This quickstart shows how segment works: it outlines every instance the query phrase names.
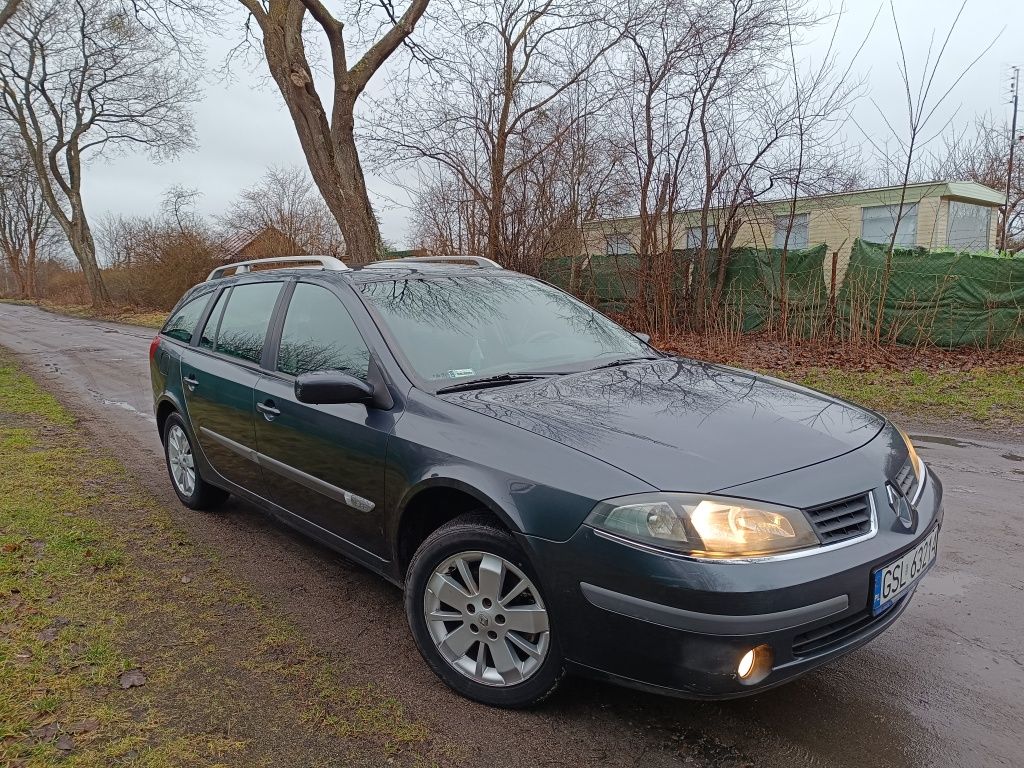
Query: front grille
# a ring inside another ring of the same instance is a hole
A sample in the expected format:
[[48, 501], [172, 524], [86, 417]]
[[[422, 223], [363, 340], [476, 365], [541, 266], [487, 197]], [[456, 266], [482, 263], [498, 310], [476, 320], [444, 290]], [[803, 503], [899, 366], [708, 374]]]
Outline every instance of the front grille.
[[793, 642], [793, 654], [796, 658], [823, 654], [841, 645], [863, 632], [882, 619], [906, 597], [904, 596], [897, 600], [883, 612], [876, 616], [868, 609], [796, 636]]
[[862, 494], [817, 507], [805, 510], [823, 545], [828, 545], [851, 539], [870, 532], [871, 528], [871, 508], [868, 494]]
[[905, 497], [911, 500], [915, 497], [918, 485], [916, 476], [914, 472], [912, 461], [908, 458], [906, 462], [897, 474], [895, 480], [897, 485]]

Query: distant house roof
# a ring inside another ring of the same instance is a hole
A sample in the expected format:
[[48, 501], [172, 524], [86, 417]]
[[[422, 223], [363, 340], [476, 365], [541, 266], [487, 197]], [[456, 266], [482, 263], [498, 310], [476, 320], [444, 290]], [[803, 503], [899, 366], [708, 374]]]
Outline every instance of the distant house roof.
[[[1003, 193], [973, 181], [953, 181], [937, 180], [908, 184], [905, 189], [900, 185], [862, 189], [817, 195], [801, 196], [796, 198], [797, 211], [816, 208], [819, 202], [823, 205], [867, 206], [897, 204], [902, 196], [907, 204], [926, 198], [953, 198], [987, 206], [1003, 206], [1007, 200]], [[776, 206], [789, 208], [791, 198], [757, 200], [750, 205], [771, 209]], [[596, 224], [619, 221], [631, 221], [639, 217], [635, 214], [625, 216], [591, 220], [585, 224]], [[700, 212], [701, 208], [676, 210], [676, 214], [681, 215]]]
[[285, 251], [289, 254], [300, 255], [298, 246], [276, 227], [268, 226], [254, 233], [238, 232], [227, 236], [220, 242], [220, 259], [226, 263], [244, 258], [259, 257], [265, 255], [283, 255]]
[[255, 235], [244, 232], [239, 232], [226, 237], [221, 243], [221, 252], [223, 257], [227, 260], [239, 257], [244, 249], [260, 236], [261, 232]]

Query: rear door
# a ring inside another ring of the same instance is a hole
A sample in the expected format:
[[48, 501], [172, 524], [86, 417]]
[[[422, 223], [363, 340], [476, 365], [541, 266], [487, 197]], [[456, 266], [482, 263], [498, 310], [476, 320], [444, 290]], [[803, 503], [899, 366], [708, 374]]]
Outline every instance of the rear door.
[[283, 283], [278, 281], [237, 284], [224, 290], [220, 295], [199, 337], [182, 357], [181, 372], [182, 386], [188, 413], [195, 435], [205, 455], [217, 473], [233, 483], [262, 496], [267, 495], [255, 454], [254, 409], [254, 387], [260, 375], [260, 362], [274, 310]]
[[385, 557], [383, 521], [385, 452], [388, 438], [394, 426], [396, 414], [360, 404], [310, 405], [299, 402], [294, 395], [295, 376], [311, 371], [340, 370], [366, 381], [370, 355], [368, 347], [342, 301], [329, 288], [313, 283], [297, 282], [285, 312], [276, 360], [266, 364], [271, 369], [255, 386], [256, 438], [262, 466], [274, 500], [288, 511], [376, 555]]

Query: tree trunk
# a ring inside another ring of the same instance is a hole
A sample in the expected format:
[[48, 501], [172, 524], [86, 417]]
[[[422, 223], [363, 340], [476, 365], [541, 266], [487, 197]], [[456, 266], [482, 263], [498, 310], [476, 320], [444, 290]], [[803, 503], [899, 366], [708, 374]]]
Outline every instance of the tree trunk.
[[[315, 87], [305, 54], [301, 33], [301, 24], [290, 18], [264, 20], [263, 41], [266, 60], [291, 116], [312, 177], [341, 231], [346, 247], [346, 258], [356, 264], [378, 259], [383, 250], [379, 227], [370, 203], [354, 137], [354, 108], [358, 94], [341, 84], [336, 88], [332, 128]], [[299, 8], [289, 8], [288, 13], [299, 13]]]
[[21, 254], [16, 250], [7, 250], [5, 247], [5, 254], [8, 264], [17, 284], [18, 298], [28, 298], [26, 282], [21, 265]]
[[26, 298], [31, 299], [36, 299], [35, 271], [36, 269], [37, 245], [34, 239], [28, 246], [25, 275], [25, 288]]
[[370, 203], [364, 175], [354, 137], [354, 103], [344, 105], [344, 117], [342, 126], [335, 125], [333, 140], [336, 174], [334, 192], [338, 200], [333, 206], [323, 187], [318, 181], [318, 187], [328, 200], [328, 205], [337, 220], [346, 244], [346, 253], [355, 263], [363, 263], [381, 258], [383, 254], [383, 245], [376, 216]]
[[101, 271], [97, 262], [95, 242], [89, 226], [83, 214], [79, 214], [73, 221], [68, 236], [70, 244], [83, 271], [92, 302], [92, 306], [97, 309], [108, 307], [113, 303], [103, 280]]

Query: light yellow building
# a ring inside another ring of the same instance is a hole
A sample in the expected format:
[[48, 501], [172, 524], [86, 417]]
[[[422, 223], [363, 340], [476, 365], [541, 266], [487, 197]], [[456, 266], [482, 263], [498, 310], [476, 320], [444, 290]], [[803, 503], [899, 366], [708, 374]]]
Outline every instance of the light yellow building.
[[[936, 181], [908, 185], [905, 190], [902, 215], [898, 215], [902, 188], [898, 186], [869, 189], [797, 199], [788, 245], [789, 249], [801, 249], [827, 243], [829, 255], [837, 252], [840, 276], [845, 272], [854, 239], [887, 244], [896, 229], [896, 247], [950, 248], [960, 251], [983, 252], [996, 248], [998, 210], [1005, 202], [1005, 195], [975, 182]], [[788, 228], [791, 200], [757, 203], [743, 208], [736, 217], [738, 230], [732, 247], [781, 248]], [[584, 224], [583, 233], [586, 254], [621, 255], [636, 253], [639, 236], [639, 216], [590, 221]], [[675, 213], [672, 223], [673, 248], [680, 250], [697, 247], [701, 240], [701, 211], [686, 210]], [[709, 211], [707, 241], [714, 248], [724, 215], [720, 209]]]

